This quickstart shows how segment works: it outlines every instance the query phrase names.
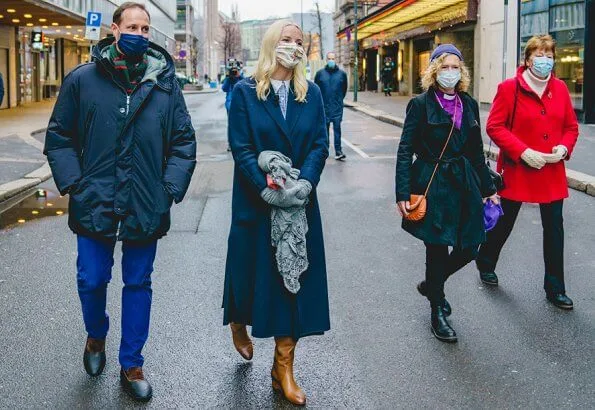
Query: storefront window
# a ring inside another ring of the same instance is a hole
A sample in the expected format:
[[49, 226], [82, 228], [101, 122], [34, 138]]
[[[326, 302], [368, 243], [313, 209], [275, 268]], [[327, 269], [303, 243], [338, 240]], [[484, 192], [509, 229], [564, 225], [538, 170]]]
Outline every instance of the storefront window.
[[584, 57], [585, 25], [585, 2], [574, 0], [551, 0], [547, 2], [542, 0], [538, 1], [529, 0], [521, 2], [521, 60], [526, 42], [534, 35], [549, 33], [556, 41], [556, 50], [555, 73], [558, 78], [565, 82], [570, 92], [575, 109], [583, 110]]

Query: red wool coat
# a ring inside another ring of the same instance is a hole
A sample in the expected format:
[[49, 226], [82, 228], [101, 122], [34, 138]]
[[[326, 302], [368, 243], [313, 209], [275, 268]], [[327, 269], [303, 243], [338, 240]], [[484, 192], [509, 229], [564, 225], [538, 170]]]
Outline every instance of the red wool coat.
[[[521, 154], [528, 148], [545, 153], [552, 153], [552, 148], [557, 145], [563, 145], [569, 150], [566, 160], [570, 158], [578, 137], [578, 125], [569, 92], [564, 82], [552, 76], [541, 98], [532, 90], [522, 76], [526, 67], [520, 67], [515, 78], [507, 79], [499, 85], [487, 122], [486, 130], [489, 136], [501, 150], [498, 160], [498, 171], [504, 171], [505, 187], [498, 193], [504, 198], [516, 201], [536, 203], [548, 203], [568, 197], [568, 192], [564, 160], [554, 164], [547, 164], [539, 170], [530, 167], [521, 160]], [[518, 87], [516, 111], [512, 130], [508, 128], [512, 116], [517, 80]]]

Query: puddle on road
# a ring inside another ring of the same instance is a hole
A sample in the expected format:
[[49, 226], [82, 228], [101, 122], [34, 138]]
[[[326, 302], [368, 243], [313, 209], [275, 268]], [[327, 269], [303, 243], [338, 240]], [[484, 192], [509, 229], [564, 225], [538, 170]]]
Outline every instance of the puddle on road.
[[10, 228], [14, 228], [25, 224], [34, 220], [50, 217], [62, 216], [67, 214], [68, 210], [68, 196], [62, 197], [55, 191], [44, 189], [38, 189], [35, 192], [4, 212], [0, 213], [0, 230]]

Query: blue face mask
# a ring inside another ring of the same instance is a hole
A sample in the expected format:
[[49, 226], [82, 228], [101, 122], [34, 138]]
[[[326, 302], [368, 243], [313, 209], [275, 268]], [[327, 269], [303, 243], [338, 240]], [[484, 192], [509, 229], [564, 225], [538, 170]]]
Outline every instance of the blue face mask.
[[461, 74], [460, 70], [442, 70], [438, 72], [437, 81], [440, 86], [445, 89], [453, 89], [461, 79]]
[[336, 67], [336, 65], [335, 61], [331, 61], [333, 60], [327, 62], [327, 66], [332, 69]]
[[533, 57], [533, 65], [532, 69], [536, 75], [544, 78], [548, 76], [551, 72], [553, 68], [554, 62], [553, 58], [545, 56], [538, 57]]
[[120, 39], [119, 39], [117, 44], [119, 49], [126, 57], [137, 58], [141, 58], [148, 49], [149, 41], [148, 39], [141, 35], [131, 34], [125, 33], [121, 33]]

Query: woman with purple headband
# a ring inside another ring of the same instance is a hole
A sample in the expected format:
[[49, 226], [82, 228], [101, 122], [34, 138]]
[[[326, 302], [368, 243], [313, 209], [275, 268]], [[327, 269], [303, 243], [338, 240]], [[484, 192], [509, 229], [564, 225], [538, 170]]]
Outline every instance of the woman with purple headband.
[[[456, 333], [446, 318], [453, 311], [444, 294], [444, 284], [447, 278], [476, 258], [478, 246], [485, 240], [484, 213], [484, 204], [488, 199], [497, 205], [496, 191], [484, 158], [478, 104], [467, 92], [470, 82], [470, 76], [464, 64], [461, 52], [452, 44], [445, 44], [437, 47], [432, 53], [429, 66], [422, 79], [422, 87], [426, 91], [409, 102], [397, 156], [396, 173], [396, 193], [397, 209], [403, 217], [402, 228], [424, 242], [426, 247], [426, 265], [425, 280], [418, 284], [417, 290], [431, 302], [431, 330], [435, 337], [444, 342], [457, 342]], [[412, 194], [424, 194], [427, 188], [427, 211], [425, 217], [417, 222], [406, 219], [411, 211], [410, 198]]]

